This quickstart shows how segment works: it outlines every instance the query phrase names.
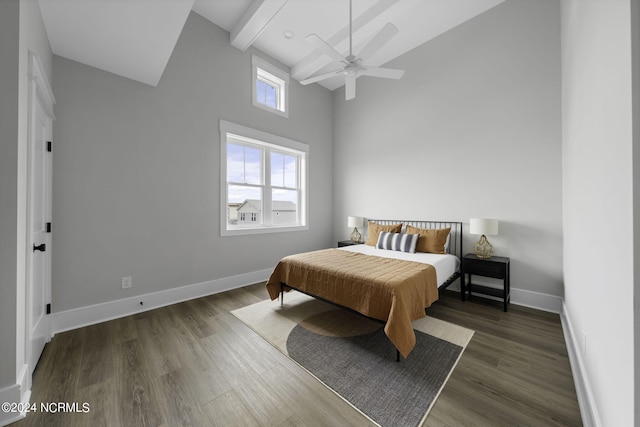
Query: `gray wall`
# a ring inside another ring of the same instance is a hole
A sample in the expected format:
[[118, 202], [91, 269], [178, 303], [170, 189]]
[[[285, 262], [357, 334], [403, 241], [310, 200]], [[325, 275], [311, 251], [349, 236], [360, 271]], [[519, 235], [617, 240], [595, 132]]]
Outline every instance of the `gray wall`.
[[574, 371], [579, 373], [579, 383], [588, 384], [590, 393], [582, 409], [588, 409], [585, 425], [620, 426], [640, 425], [640, 420], [634, 419], [638, 398], [634, 393], [634, 379], [638, 374], [634, 369], [634, 342], [638, 332], [634, 330], [634, 320], [638, 315], [636, 307], [638, 248], [634, 243], [639, 212], [634, 206], [639, 201], [633, 197], [639, 183], [635, 179], [639, 166], [633, 131], [638, 129], [638, 113], [632, 110], [639, 100], [632, 98], [633, 80], [638, 78], [638, 69], [632, 74], [632, 51], [637, 56], [639, 46], [632, 46], [632, 31], [638, 31], [638, 16], [630, 15], [632, 0], [621, 0], [613, 2], [584, 2], [580, 0], [562, 0], [563, 117], [563, 170], [565, 311], [572, 342], [578, 351]]
[[[634, 253], [633, 260], [634, 266], [633, 297], [633, 308], [634, 326], [633, 330], [634, 352], [634, 391], [635, 401], [640, 395], [640, 251], [636, 248], [640, 248], [640, 166], [640, 150], [633, 148], [633, 162], [634, 166], [633, 177], [633, 207]], [[631, 14], [632, 74], [633, 98], [632, 102], [633, 138], [632, 147], [640, 147], [640, 0], [631, 1]], [[634, 405], [634, 421], [636, 426], [640, 425], [640, 405]]]
[[471, 217], [499, 218], [499, 236], [489, 237], [496, 250], [496, 255], [510, 256], [512, 261], [512, 287], [562, 297], [562, 244], [560, 70], [560, 34], [559, 1], [510, 0], [418, 47], [385, 66], [407, 70], [400, 81], [366, 78], [357, 79], [357, 99], [345, 103], [343, 89], [334, 92], [334, 183], [336, 224], [333, 238], [347, 238], [347, 215], [386, 218], [457, 220], [465, 223], [465, 248], [469, 253], [479, 236], [468, 235], [468, 222]]
[[[53, 247], [53, 311], [60, 311], [272, 268], [281, 257], [291, 253], [330, 246], [332, 221], [332, 136], [331, 93], [317, 85], [303, 87], [293, 80], [290, 89], [290, 117], [286, 119], [254, 107], [251, 103], [251, 53], [265, 55], [252, 49], [242, 53], [229, 45], [229, 33], [192, 12], [158, 86], [154, 88], [54, 56], [54, 76], [57, 101], [56, 110], [53, 191], [54, 240]], [[227, 120], [310, 144], [310, 218], [308, 231], [247, 236], [220, 237], [219, 119]], [[122, 276], [133, 276], [133, 287], [129, 290], [120, 290]]]
[[18, 145], [18, 101], [19, 1], [0, 2], [0, 75], [0, 337], [2, 344], [0, 348], [0, 389], [16, 382], [16, 345], [17, 261], [17, 231]]

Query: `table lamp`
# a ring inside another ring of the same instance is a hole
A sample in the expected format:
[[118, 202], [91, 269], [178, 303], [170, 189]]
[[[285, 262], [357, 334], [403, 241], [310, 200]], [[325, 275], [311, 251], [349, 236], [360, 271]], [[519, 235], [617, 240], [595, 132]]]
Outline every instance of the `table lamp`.
[[480, 240], [474, 245], [474, 252], [479, 259], [490, 259], [494, 252], [494, 249], [487, 239], [485, 235], [498, 235], [498, 220], [494, 219], [490, 219], [470, 218], [470, 233], [473, 234], [481, 235]]
[[362, 234], [358, 231], [358, 227], [363, 227], [363, 217], [348, 216], [348, 227], [354, 227], [354, 228], [350, 236], [351, 241], [355, 243], [360, 243], [362, 238]]

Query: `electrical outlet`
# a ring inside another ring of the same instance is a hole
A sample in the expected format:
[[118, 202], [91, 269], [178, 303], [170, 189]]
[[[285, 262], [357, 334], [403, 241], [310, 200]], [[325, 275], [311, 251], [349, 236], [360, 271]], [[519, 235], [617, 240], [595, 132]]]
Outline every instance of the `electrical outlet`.
[[123, 289], [127, 289], [132, 287], [132, 276], [122, 277], [121, 288]]

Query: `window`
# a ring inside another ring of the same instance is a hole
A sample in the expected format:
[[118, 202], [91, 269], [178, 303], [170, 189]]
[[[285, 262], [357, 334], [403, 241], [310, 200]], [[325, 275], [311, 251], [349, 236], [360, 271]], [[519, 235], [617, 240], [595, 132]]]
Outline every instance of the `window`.
[[252, 82], [253, 104], [255, 106], [275, 113], [288, 118], [288, 101], [289, 75], [283, 71], [256, 56], [252, 56]]
[[220, 120], [221, 140], [221, 235], [226, 236], [307, 229], [307, 167], [309, 148], [305, 144], [243, 126]]

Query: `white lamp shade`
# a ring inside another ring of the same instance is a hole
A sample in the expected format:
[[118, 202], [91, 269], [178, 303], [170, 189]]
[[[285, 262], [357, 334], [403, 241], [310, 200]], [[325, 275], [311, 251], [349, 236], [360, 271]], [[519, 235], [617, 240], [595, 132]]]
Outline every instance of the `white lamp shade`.
[[362, 228], [363, 226], [363, 217], [352, 216], [348, 216], [348, 227], [358, 227]]
[[480, 235], [498, 235], [498, 219], [490, 219], [470, 218], [470, 233]]

